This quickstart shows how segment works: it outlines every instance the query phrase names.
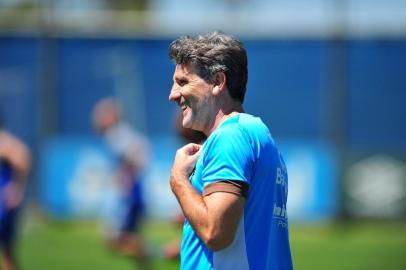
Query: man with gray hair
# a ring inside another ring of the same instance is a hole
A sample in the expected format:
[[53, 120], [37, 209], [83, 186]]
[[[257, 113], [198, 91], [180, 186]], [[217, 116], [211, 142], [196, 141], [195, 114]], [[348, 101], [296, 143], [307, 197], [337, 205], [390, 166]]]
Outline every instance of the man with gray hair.
[[247, 269], [256, 270], [281, 269], [292, 269], [288, 230], [288, 221], [286, 209], [287, 195], [287, 171], [282, 158], [266, 125], [258, 118], [244, 112], [243, 104], [248, 74], [246, 50], [241, 42], [231, 36], [217, 32], [195, 37], [181, 37], [170, 44], [169, 55], [176, 65], [169, 100], [177, 102], [182, 111], [182, 123], [183, 127], [201, 131], [208, 137], [204, 144], [188, 144], [177, 151], [170, 176], [170, 184], [186, 218], [183, 229], [181, 253], [181, 270], [204, 269], [231, 270]]

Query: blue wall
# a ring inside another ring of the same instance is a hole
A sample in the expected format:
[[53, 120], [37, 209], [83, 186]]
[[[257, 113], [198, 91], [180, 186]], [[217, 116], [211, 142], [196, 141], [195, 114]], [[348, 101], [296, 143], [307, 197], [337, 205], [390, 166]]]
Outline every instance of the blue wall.
[[350, 59], [348, 69], [349, 78], [348, 87], [348, 137], [350, 146], [357, 147], [361, 145], [367, 148], [380, 148], [385, 147], [395, 149], [399, 147], [405, 149], [406, 143], [406, 41], [373, 41], [365, 42], [359, 41], [350, 43], [349, 52]]
[[[327, 130], [339, 115], [345, 120], [341, 132], [343, 141], [351, 148], [397, 148], [406, 146], [406, 41], [387, 41], [361, 40], [344, 42], [344, 70], [341, 82], [344, 89], [338, 90], [329, 79], [333, 72], [330, 54], [334, 41], [318, 40], [259, 40], [247, 39], [245, 42], [249, 57], [249, 80], [245, 106], [247, 111], [262, 117], [277, 138], [296, 138], [322, 140], [330, 140]], [[48, 84], [55, 97], [49, 113], [54, 114], [57, 124], [51, 134], [92, 134], [90, 123], [91, 106], [101, 97], [114, 93], [119, 87], [142, 93], [134, 104], [142, 104], [146, 131], [151, 135], [172, 132], [175, 106], [167, 101], [172, 79], [173, 65], [167, 56], [167, 49], [170, 43], [170, 39], [53, 38], [55, 49], [46, 59], [52, 59], [54, 69], [48, 72], [42, 62], [47, 51], [41, 48], [41, 39], [36, 37], [27, 38], [2, 36], [0, 40], [0, 109], [6, 115], [7, 125], [16, 133], [32, 145], [42, 136], [38, 126], [39, 108], [42, 87], [49, 78], [40, 74], [50, 74], [52, 83]], [[332, 111], [328, 106], [330, 96], [343, 96], [341, 109]], [[343, 95], [330, 93], [333, 91], [344, 91]], [[117, 76], [121, 78], [117, 87]]]
[[40, 67], [39, 42], [38, 38], [15, 38], [11, 37], [7, 38], [0, 38], [0, 112], [9, 129], [10, 129], [31, 145], [34, 145], [38, 132], [38, 121], [37, 114], [38, 110], [37, 101], [39, 97], [39, 89], [40, 85], [39, 72]]

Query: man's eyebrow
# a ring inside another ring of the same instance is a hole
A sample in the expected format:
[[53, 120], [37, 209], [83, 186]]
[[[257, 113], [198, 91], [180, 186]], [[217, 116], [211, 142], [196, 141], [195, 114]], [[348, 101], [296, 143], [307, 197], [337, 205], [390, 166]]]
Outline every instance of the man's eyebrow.
[[188, 81], [189, 79], [189, 78], [183, 75], [176, 75], [172, 78], [176, 81]]

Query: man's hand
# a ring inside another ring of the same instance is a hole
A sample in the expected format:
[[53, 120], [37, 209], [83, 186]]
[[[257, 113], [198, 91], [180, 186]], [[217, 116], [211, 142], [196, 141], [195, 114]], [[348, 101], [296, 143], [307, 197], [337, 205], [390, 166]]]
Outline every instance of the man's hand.
[[189, 177], [189, 176], [192, 172], [195, 166], [197, 158], [199, 157], [200, 153], [201, 145], [192, 143], [190, 143], [180, 148], [176, 153], [175, 160], [173, 163], [171, 174], [181, 175], [184, 176]]
[[179, 149], [176, 154], [171, 172], [170, 180], [172, 188], [177, 181], [181, 181], [185, 179], [188, 179], [194, 168], [198, 157], [200, 154], [201, 145], [191, 143], [186, 145]]

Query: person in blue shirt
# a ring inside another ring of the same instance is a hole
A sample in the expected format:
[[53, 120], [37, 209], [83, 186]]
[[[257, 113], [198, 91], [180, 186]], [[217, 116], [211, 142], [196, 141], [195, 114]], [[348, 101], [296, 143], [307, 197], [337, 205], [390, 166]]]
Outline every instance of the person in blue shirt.
[[111, 214], [108, 235], [109, 244], [113, 249], [122, 254], [133, 258], [142, 269], [151, 269], [151, 265], [140, 231], [140, 227], [144, 213], [144, 201], [142, 189], [142, 173], [149, 159], [149, 142], [145, 136], [134, 129], [122, 116], [120, 105], [114, 97], [107, 97], [98, 101], [93, 108], [93, 124], [96, 130], [102, 134], [108, 146], [116, 158], [114, 178], [119, 190], [121, 197], [117, 208], [113, 209]]
[[18, 213], [23, 199], [25, 187], [25, 181], [31, 166], [31, 156], [28, 147], [19, 139], [3, 128], [0, 122], [0, 269], [7, 270], [13, 270], [18, 268], [14, 250], [15, 244], [16, 229]]
[[203, 145], [190, 143], [177, 151], [170, 174], [170, 185], [185, 215], [181, 251], [181, 270], [203, 270], [207, 269], [226, 270], [248, 270], [293, 269], [290, 250], [288, 230], [288, 218], [286, 208], [288, 188], [288, 180], [286, 167], [267, 126], [259, 118], [244, 112], [243, 104], [248, 74], [246, 50], [241, 42], [235, 38], [217, 31], [194, 37], [184, 36], [172, 42], [169, 51], [169, 55], [176, 65], [169, 100], [176, 102], [181, 109], [183, 117], [182, 122], [183, 127], [201, 131], [208, 137]]

